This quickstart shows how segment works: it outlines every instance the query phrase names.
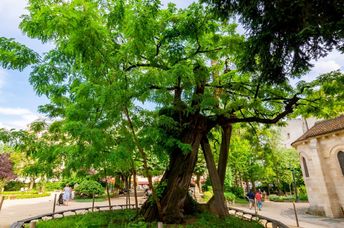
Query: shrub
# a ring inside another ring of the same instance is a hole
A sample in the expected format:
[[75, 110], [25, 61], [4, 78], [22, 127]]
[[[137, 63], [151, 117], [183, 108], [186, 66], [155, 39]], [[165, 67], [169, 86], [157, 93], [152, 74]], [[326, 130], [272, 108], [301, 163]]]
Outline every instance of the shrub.
[[206, 203], [209, 199], [210, 201], [210, 198], [213, 196], [213, 192], [211, 191], [207, 191], [203, 192], [203, 199]]
[[234, 194], [231, 192], [226, 192], [224, 193], [225, 199], [229, 202], [230, 202], [234, 203], [236, 198], [235, 194]]
[[23, 187], [24, 187], [28, 186], [24, 183], [17, 181], [11, 181], [7, 183], [4, 188], [5, 191], [21, 191], [19, 190]]
[[280, 196], [272, 194], [269, 196], [269, 200], [271, 201], [280, 202], [290, 202], [295, 201], [295, 197], [292, 195], [284, 196]]
[[301, 193], [300, 192], [299, 199], [302, 201], [308, 201], [308, 197], [307, 194]]
[[58, 190], [62, 189], [61, 182], [47, 182], [45, 185], [45, 190], [47, 191], [51, 191]]
[[97, 196], [97, 195], [101, 195], [104, 194], [104, 190], [100, 183], [97, 182], [92, 180], [85, 180], [79, 184], [75, 189], [75, 191], [76, 195], [82, 198], [85, 198], [92, 197], [93, 194]]
[[226, 192], [230, 192], [234, 194], [236, 197], [237, 198], [245, 198], [244, 193], [244, 189], [241, 187], [237, 186], [233, 186], [228, 188], [227, 187]]
[[19, 199], [36, 198], [48, 196], [51, 194], [49, 193], [38, 193], [38, 192], [33, 190], [33, 191], [22, 192], [18, 191], [11, 191], [3, 192], [2, 194], [5, 198], [6, 199]]

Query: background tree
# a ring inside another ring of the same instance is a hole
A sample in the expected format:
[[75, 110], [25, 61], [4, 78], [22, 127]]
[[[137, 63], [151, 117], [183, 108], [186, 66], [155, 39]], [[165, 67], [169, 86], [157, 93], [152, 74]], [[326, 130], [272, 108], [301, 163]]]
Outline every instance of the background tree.
[[10, 155], [7, 153], [2, 153], [4, 152], [0, 153], [0, 192], [2, 192], [4, 187], [9, 180], [16, 178], [16, 177], [13, 171], [13, 164], [10, 159]]
[[333, 0], [329, 1], [321, 0], [258, 0], [202, 0], [210, 5], [217, 16], [226, 19], [233, 15], [238, 15], [240, 23], [244, 26], [248, 39], [244, 46], [244, 51], [242, 60], [240, 65], [244, 70], [255, 71], [259, 70], [262, 74], [262, 80], [266, 79], [275, 82], [280, 82], [285, 80], [289, 77], [295, 77], [300, 76], [309, 70], [312, 65], [311, 60], [326, 56], [333, 48], [344, 52], [344, 33], [342, 29], [344, 22], [344, 2], [340, 0]]

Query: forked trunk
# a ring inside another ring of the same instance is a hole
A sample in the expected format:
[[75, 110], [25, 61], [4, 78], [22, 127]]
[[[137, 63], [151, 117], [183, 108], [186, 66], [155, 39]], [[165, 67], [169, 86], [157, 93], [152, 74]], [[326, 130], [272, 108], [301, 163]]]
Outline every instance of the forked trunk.
[[222, 186], [220, 178], [216, 169], [215, 163], [208, 140], [205, 136], [202, 140], [202, 144], [201, 144], [204, 155], [206, 162], [210, 178], [212, 184], [213, 190], [214, 195], [210, 201], [209, 203], [208, 201], [209, 210], [216, 215], [217, 215], [222, 218], [228, 215], [229, 215], [228, 209], [226, 203], [224, 196], [223, 186]]
[[[214, 188], [214, 184], [212, 182], [214, 196], [209, 200], [208, 205], [210, 209], [213, 208], [217, 210], [220, 210], [219, 216], [223, 216], [224, 211], [223, 213], [222, 209], [218, 209], [218, 203], [223, 204], [217, 201], [222, 198], [222, 196], [224, 193], [224, 182], [225, 178], [228, 159], [229, 148], [231, 135], [232, 131], [232, 126], [229, 124], [227, 124], [222, 126], [222, 140], [220, 148], [220, 152], [218, 164], [217, 173], [219, 178], [219, 182], [221, 186], [221, 191], [215, 191]], [[226, 208], [225, 206], [226, 210], [225, 214], [228, 215], [227, 206]], [[213, 175], [213, 179], [216, 178], [214, 173]], [[215, 162], [214, 167], [216, 173], [216, 171]], [[210, 153], [212, 157], [212, 155], [211, 151], [208, 152]], [[209, 173], [210, 175], [210, 171], [208, 166]], [[226, 204], [225, 202], [224, 200], [224, 204]], [[216, 213], [216, 211], [212, 212]], [[210, 178], [212, 178], [211, 175]], [[219, 188], [218, 185], [217, 188]], [[210, 146], [209, 149], [210, 151]], [[221, 195], [216, 195], [219, 194]]]

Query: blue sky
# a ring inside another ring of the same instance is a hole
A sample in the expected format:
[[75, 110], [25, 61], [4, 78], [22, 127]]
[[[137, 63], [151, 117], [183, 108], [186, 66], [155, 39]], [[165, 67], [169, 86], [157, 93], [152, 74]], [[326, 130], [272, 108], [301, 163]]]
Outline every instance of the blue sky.
[[[30, 67], [21, 72], [2, 69], [0, 66], [0, 127], [22, 129], [26, 128], [27, 124], [43, 116], [37, 112], [37, 107], [40, 105], [48, 102], [47, 98], [37, 96], [28, 81], [30, 71]], [[9, 37], [13, 38], [40, 53], [49, 50], [53, 45], [42, 45], [40, 41], [27, 38], [18, 28], [20, 20], [20, 16], [25, 13], [26, 0], [0, 0], [0, 36]], [[344, 55], [337, 52], [334, 52], [326, 57], [314, 63], [314, 67], [310, 73], [303, 78], [307, 80], [310, 80], [322, 73], [344, 68]], [[176, 3], [178, 7], [185, 7], [194, 1], [192, 0], [175, 0], [170, 2]], [[166, 4], [168, 0], [161, 1]]]

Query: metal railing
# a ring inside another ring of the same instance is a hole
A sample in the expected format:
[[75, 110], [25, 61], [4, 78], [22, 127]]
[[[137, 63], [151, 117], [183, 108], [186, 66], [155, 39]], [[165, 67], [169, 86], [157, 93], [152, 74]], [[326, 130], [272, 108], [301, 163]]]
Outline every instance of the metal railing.
[[230, 214], [240, 218], [244, 220], [255, 221], [259, 222], [267, 228], [269, 224], [274, 228], [286, 228], [290, 227], [286, 225], [279, 221], [263, 216], [256, 213], [247, 212], [243, 210], [231, 207], [228, 207], [229, 211]]
[[34, 221], [42, 220], [47, 219], [53, 219], [59, 217], [64, 217], [66, 213], [74, 213], [75, 215], [82, 214], [89, 212], [98, 211], [118, 210], [127, 209], [131, 209], [135, 208], [135, 204], [129, 204], [127, 205], [116, 205], [108, 206], [110, 205], [104, 206], [96, 206], [92, 207], [78, 208], [60, 211], [59, 211], [52, 213], [48, 213], [32, 217], [26, 219], [20, 220], [14, 223], [9, 227], [12, 228], [20, 228], [24, 227], [25, 224], [28, 224]]

